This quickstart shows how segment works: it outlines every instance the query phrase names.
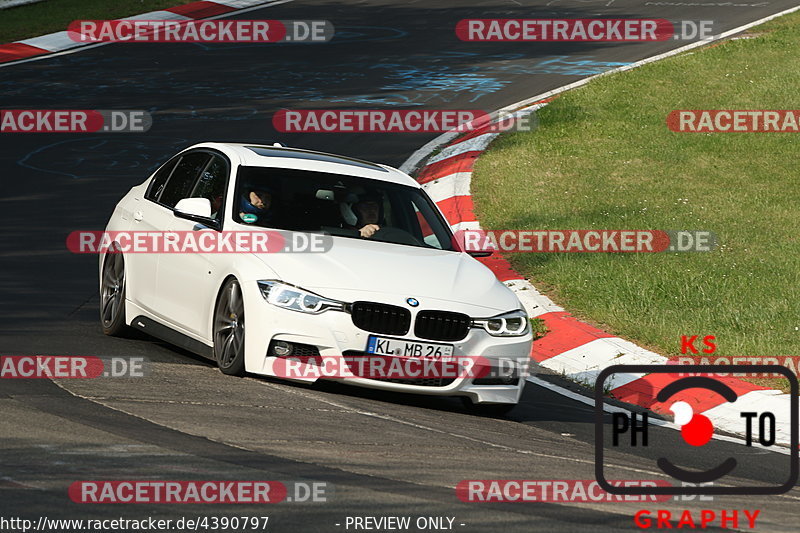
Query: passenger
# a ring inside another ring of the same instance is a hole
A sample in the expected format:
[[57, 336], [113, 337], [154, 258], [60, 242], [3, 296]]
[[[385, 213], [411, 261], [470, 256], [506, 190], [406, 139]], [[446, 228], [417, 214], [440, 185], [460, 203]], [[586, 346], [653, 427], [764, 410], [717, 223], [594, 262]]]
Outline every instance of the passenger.
[[264, 222], [268, 220], [272, 203], [272, 192], [262, 189], [249, 189], [241, 198], [239, 215], [243, 222], [252, 223], [259, 221]]
[[212, 194], [210, 199], [211, 207], [211, 218], [218, 218], [219, 211], [222, 207], [223, 201], [223, 193], [217, 194]]

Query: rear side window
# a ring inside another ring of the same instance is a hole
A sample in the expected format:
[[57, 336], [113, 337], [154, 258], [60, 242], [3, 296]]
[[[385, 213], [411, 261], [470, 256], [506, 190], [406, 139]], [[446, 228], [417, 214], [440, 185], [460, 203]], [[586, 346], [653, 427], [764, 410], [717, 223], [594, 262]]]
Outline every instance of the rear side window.
[[193, 152], [185, 155], [181, 158], [163, 189], [158, 201], [162, 204], [173, 209], [180, 199], [189, 197], [192, 189], [200, 173], [206, 166], [211, 156], [210, 154], [203, 152]]
[[156, 173], [151, 183], [148, 191], [145, 197], [149, 200], [157, 201], [162, 192], [167, 181], [173, 170], [180, 159], [180, 157], [175, 157], [162, 166]]
[[212, 218], [219, 218], [221, 208], [223, 204], [224, 194], [228, 176], [228, 165], [225, 159], [218, 155], [213, 155], [211, 160], [201, 174], [195, 185], [190, 197], [195, 198], [205, 198], [210, 201], [212, 209]]

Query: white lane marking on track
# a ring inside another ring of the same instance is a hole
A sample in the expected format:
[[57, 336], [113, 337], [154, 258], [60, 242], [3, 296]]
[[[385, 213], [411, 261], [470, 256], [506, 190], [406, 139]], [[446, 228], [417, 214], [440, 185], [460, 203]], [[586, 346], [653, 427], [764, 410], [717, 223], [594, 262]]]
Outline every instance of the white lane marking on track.
[[485, 133], [445, 148], [438, 154], [428, 161], [428, 165], [457, 156], [470, 151], [482, 151], [500, 134], [494, 133]]
[[[45, 54], [18, 60], [4, 63], [0, 63], [0, 68], [8, 67], [39, 60], [48, 59], [53, 57], [71, 54], [94, 48], [111, 44], [120, 44], [111, 42], [103, 42], [79, 47], [52, 53]], [[246, 13], [255, 10], [278, 5], [294, 1], [295, 0], [277, 0], [273, 2], [242, 9], [233, 12], [221, 14], [213, 17], [208, 17], [202, 20], [213, 20], [235, 15]], [[30, 41], [42, 37], [47, 37], [47, 35], [27, 39]], [[135, 18], [141, 15], [136, 15], [128, 18]]]
[[422, 187], [427, 193], [430, 198], [436, 203], [455, 196], [470, 196], [471, 173], [465, 172], [456, 172], [433, 180], [422, 185]]
[[513, 279], [504, 282], [517, 296], [528, 314], [530, 318], [535, 318], [543, 314], [554, 312], [563, 312], [564, 308], [557, 305], [547, 297], [543, 295], [526, 279]]
[[[280, 386], [255, 378], [246, 378], [275, 389], [299, 395], [337, 407], [345, 411], [379, 418], [401, 424], [408, 425], [433, 432], [466, 439], [496, 448], [504, 449], [518, 453], [540, 457], [570, 461], [584, 464], [595, 465], [594, 461], [559, 456], [515, 448], [444, 431], [365, 410], [352, 408], [332, 401], [304, 394], [290, 385]], [[185, 433], [178, 429], [155, 422], [144, 417], [124, 410], [71, 391], [55, 380], [51, 380], [57, 386], [69, 394], [103, 406], [109, 409], [164, 427]], [[583, 396], [534, 377], [529, 377], [528, 381], [537, 384], [580, 402], [593, 405], [591, 401]], [[650, 475], [662, 476], [664, 472], [659, 472], [639, 469], [625, 465], [609, 464], [609, 467]], [[207, 440], [250, 452], [256, 451], [245, 446], [204, 436]], [[630, 412], [621, 408], [604, 404], [603, 409], [607, 412]], [[678, 428], [667, 421], [653, 420], [653, 425]], [[741, 439], [734, 439], [729, 437], [714, 435], [714, 439], [739, 443]], [[800, 498], [783, 494], [778, 496], [799, 501]], [[425, 484], [410, 482], [424, 486]]]
[[[65, 31], [58, 32], [26, 39], [17, 42], [42, 49], [51, 52], [62, 51], [79, 47], [84, 46], [88, 43], [83, 43], [74, 40], [69, 37], [69, 32]], [[128, 17], [127, 20], [175, 20], [179, 21], [194, 20], [190, 17], [163, 10], [159, 10]]]
[[[357, 414], [387, 421], [457, 438], [466, 440], [494, 448], [521, 454], [552, 459], [557, 459], [591, 465], [595, 464], [594, 460], [589, 460], [542, 453], [504, 445], [428, 426], [363, 409], [347, 406], [337, 402], [316, 396], [308, 395], [297, 389], [281, 388], [284, 392], [296, 394], [315, 401], [320, 401], [332, 406]], [[635, 468], [625, 465], [608, 464], [609, 467], [650, 475], [663, 476], [665, 473]], [[266, 385], [274, 385], [255, 378], [250, 378]]]
[[220, 4], [239, 9], [240, 8], [245, 8], [253, 6], [263, 7], [257, 5], [265, 0], [211, 0], [215, 3]]
[[[666, 364], [667, 358], [639, 347], [632, 343], [623, 339], [614, 337], [604, 337], [591, 340], [575, 348], [570, 349], [540, 362], [541, 365], [557, 372], [562, 373], [578, 382], [595, 383], [597, 377], [602, 370], [612, 365], [661, 364]], [[603, 384], [611, 389], [616, 389], [640, 378], [645, 374], [629, 374], [615, 373]]]

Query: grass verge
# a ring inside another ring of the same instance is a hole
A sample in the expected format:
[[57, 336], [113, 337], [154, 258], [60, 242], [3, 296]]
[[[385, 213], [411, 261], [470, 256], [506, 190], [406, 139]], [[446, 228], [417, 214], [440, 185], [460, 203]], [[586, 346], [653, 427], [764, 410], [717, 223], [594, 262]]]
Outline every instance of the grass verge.
[[[796, 89], [800, 84], [800, 68], [793, 51], [800, 47], [800, 14], [791, 14], [759, 27], [755, 38], [728, 41], [597, 80], [584, 87], [564, 94], [539, 112], [538, 131], [502, 135], [478, 161], [471, 188], [482, 227], [494, 229], [665, 229], [709, 230], [715, 232], [721, 246], [711, 253], [610, 254], [509, 254], [512, 265], [575, 315], [665, 355], [680, 355], [680, 335], [716, 335], [717, 356], [800, 355], [800, 240], [800, 172], [795, 168], [800, 145], [799, 133], [675, 133], [668, 130], [665, 119], [675, 109], [798, 109]], [[767, 380], [769, 386], [786, 387], [775, 380]]]
[[120, 18], [190, 3], [196, 0], [46, 0], [48, 1], [0, 10], [0, 43], [6, 43], [64, 30], [73, 20], [107, 20]]

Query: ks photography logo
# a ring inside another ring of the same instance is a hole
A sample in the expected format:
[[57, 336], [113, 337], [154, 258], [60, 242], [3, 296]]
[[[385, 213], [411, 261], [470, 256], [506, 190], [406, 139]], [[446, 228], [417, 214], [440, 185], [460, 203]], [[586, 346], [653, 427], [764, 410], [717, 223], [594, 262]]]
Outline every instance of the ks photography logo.
[[[781, 494], [793, 488], [798, 478], [798, 380], [790, 370], [778, 365], [738, 365], [727, 370], [721, 365], [683, 365], [679, 367], [662, 365], [614, 365], [599, 373], [595, 387], [595, 474], [598, 484], [606, 491], [613, 494], [640, 495], [701, 495], [741, 494], [754, 495]], [[738, 411], [738, 418], [745, 441], [741, 447], [745, 452], [756, 443], [765, 448], [776, 446], [776, 433], [789, 435], [790, 448], [786, 458], [786, 477], [773, 484], [724, 486], [725, 476], [736, 475], [737, 467], [753, 460], [754, 455], [746, 453], [733, 457], [713, 456], [712, 465], [676, 465], [676, 457], [691, 458], [694, 450], [699, 461], [707, 461], [710, 454], [700, 455], [699, 450], [710, 442], [714, 431], [714, 413], [718, 408], [707, 410], [708, 415], [695, 413], [690, 403], [685, 402], [700, 397], [715, 396], [713, 404]], [[675, 414], [675, 424], [681, 426], [681, 439], [689, 448], [682, 451], [659, 442], [655, 435], [649, 435], [648, 413], [620, 412], [612, 413], [609, 432], [603, 406], [603, 391], [613, 375], [648, 375], [655, 374], [659, 383], [667, 382], [656, 394], [656, 403]], [[625, 487], [612, 485], [605, 476], [604, 451], [635, 451], [643, 448], [656, 452], [655, 464], [666, 475], [683, 483], [673, 486], [641, 487]], [[745, 372], [749, 374], [780, 374], [789, 381], [791, 391], [784, 412], [771, 412], [767, 407], [759, 409], [740, 401], [737, 406], [738, 394], [721, 378], [715, 377], [722, 372]], [[683, 484], [701, 484], [710, 482], [722, 482], [713, 486], [679, 486]]]

